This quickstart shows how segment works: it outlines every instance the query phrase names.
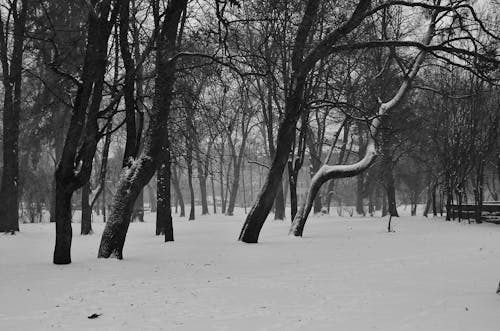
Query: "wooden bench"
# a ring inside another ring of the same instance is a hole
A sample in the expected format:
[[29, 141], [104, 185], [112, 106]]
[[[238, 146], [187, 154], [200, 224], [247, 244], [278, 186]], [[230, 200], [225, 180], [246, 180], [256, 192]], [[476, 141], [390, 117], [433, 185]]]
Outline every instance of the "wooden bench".
[[[482, 205], [480, 210], [481, 216], [481, 221], [493, 223], [500, 224], [500, 201], [485, 201]], [[451, 219], [467, 219], [469, 222], [476, 219], [476, 213], [478, 206], [474, 204], [462, 204], [461, 206], [455, 205], [450, 206]]]

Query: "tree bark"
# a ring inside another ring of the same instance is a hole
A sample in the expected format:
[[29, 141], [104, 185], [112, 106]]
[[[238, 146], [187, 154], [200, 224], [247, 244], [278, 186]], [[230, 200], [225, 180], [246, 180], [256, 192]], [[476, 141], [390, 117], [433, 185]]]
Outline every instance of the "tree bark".
[[219, 156], [219, 174], [220, 192], [221, 206], [221, 210], [222, 214], [225, 214], [226, 210], [226, 204], [224, 192], [224, 176], [223, 172], [224, 166], [224, 156], [223, 158], [224, 150], [224, 145], [222, 145], [222, 150], [220, 155]]
[[[107, 62], [108, 39], [120, 8], [120, 1], [107, 1], [98, 7], [98, 13], [89, 13], [88, 19], [87, 40], [84, 62], [81, 75], [81, 81], [78, 87], [75, 99], [73, 103], [73, 110], [62, 153], [61, 159], [58, 164], [55, 174], [56, 180], [56, 191], [61, 190], [63, 192], [56, 192], [56, 242], [53, 263], [58, 264], [70, 263], [69, 253], [71, 237], [71, 217], [67, 217], [68, 211], [71, 216], [71, 197], [75, 190], [81, 187], [89, 180], [92, 169], [93, 160], [99, 139], [99, 130], [98, 121]], [[111, 11], [111, 2], [114, 6]]]
[[71, 205], [71, 201], [73, 190], [65, 191], [65, 183], [61, 183], [59, 179], [56, 183], [57, 187], [56, 192], [56, 205], [57, 205], [55, 217], [56, 219], [56, 244], [53, 258], [54, 264], [67, 264], [71, 263], [71, 253], [72, 231], [72, 227], [71, 222], [72, 218]]
[[133, 221], [136, 219], [140, 222], [144, 222], [144, 196], [143, 189], [141, 189], [133, 207], [132, 216], [131, 220]]
[[153, 106], [150, 112], [149, 126], [144, 139], [144, 147], [138, 159], [133, 162], [129, 167], [124, 168], [113, 202], [112, 212], [106, 224], [101, 240], [98, 257], [103, 258], [115, 257], [119, 259], [123, 259], [123, 249], [128, 228], [133, 205], [140, 191], [150, 180], [158, 166], [166, 155], [168, 145], [165, 138], [168, 127], [169, 115], [176, 69], [175, 62], [171, 57], [175, 50], [176, 41], [181, 14], [186, 8], [187, 0], [172, 0], [166, 7], [159, 39], [157, 43], [157, 49], [155, 90], [153, 100]]
[[[10, 9], [16, 13], [13, 15], [12, 48], [12, 53], [9, 57], [9, 49], [7, 42], [10, 38], [9, 23], [7, 18], [7, 25], [4, 27], [3, 18], [0, 18], [0, 58], [2, 66], [2, 79], [4, 87], [3, 122], [3, 166], [0, 190], [0, 232], [10, 232], [19, 231], [19, 225], [18, 221], [19, 213], [19, 192], [18, 188], [19, 180], [19, 122], [21, 107], [22, 62], [24, 47], [25, 29], [28, 4], [28, 0], [22, 0], [20, 11], [17, 7], [17, 1], [12, 4]], [[8, 58], [11, 57], [10, 64]]]
[[90, 194], [91, 190], [90, 186], [90, 182], [88, 182], [82, 187], [81, 202], [81, 235], [88, 235], [93, 233], [92, 226], [92, 209], [89, 203]]
[[185, 215], [185, 204], [183, 198], [182, 192], [180, 186], [180, 182], [179, 184], [180, 179], [176, 169], [175, 170], [175, 166], [172, 172], [172, 178], [171, 178], [175, 193], [176, 197], [176, 201], [179, 202], [180, 208], [180, 217], [184, 217]]
[[156, 235], [165, 234], [165, 242], [174, 241], [171, 207], [170, 180], [171, 176], [170, 163], [170, 157], [168, 154], [164, 161], [160, 165], [157, 171], [157, 197], [158, 195], [157, 204], [156, 231]]
[[274, 219], [277, 220], [284, 220], [286, 215], [285, 214], [285, 200], [283, 187], [283, 183], [281, 183], [278, 188], [278, 189], [275, 200], [274, 207]]
[[364, 205], [364, 176], [360, 175], [356, 178], [356, 213], [359, 215], [365, 216]]
[[217, 200], [215, 190], [214, 178], [213, 169], [211, 169], [210, 177], [211, 181], [212, 196], [213, 208], [213, 213], [216, 214], [217, 212]]
[[[398, 214], [396, 200], [396, 193], [394, 179], [393, 174], [393, 170], [392, 165], [390, 165], [384, 169], [384, 177], [386, 193], [387, 194], [388, 210], [389, 214], [394, 217], [398, 217], [399, 215]], [[388, 162], [392, 163], [392, 161]]]
[[190, 211], [188, 220], [195, 220], [195, 197], [193, 185], [193, 178], [192, 157], [192, 151], [191, 147], [188, 146], [188, 152], [187, 150], [188, 155], [186, 159], [188, 176], [188, 183], [190, 195]]
[[[315, 197], [323, 183], [331, 179], [351, 177], [360, 174], [371, 166], [375, 160], [377, 154], [375, 137], [377, 136], [379, 126], [381, 125], [381, 118], [401, 102], [411, 86], [411, 83], [417, 74], [425, 58], [425, 52], [421, 51], [414, 62], [411, 70], [404, 79], [399, 89], [392, 99], [386, 102], [381, 103], [379, 107], [377, 116], [371, 121], [369, 130], [368, 141], [363, 158], [355, 164], [347, 165], [337, 165], [333, 166], [323, 165], [311, 181], [310, 187], [307, 193], [307, 197], [298, 212], [294, 220], [290, 229], [290, 234], [297, 236], [302, 236], [304, 227]], [[424, 40], [425, 45], [429, 44], [434, 34], [436, 13], [434, 13], [429, 24]]]
[[[200, 193], [202, 208], [202, 215], [208, 215], [209, 213], [207, 195], [207, 180], [208, 174], [207, 163], [203, 164], [203, 160], [201, 158], [199, 144], [196, 150], [196, 156], [198, 177], [200, 189]], [[208, 162], [208, 156], [211, 149], [211, 144], [207, 149], [207, 157], [205, 162]]]
[[151, 185], [147, 185], [148, 191], [149, 196], [150, 210], [152, 213], [156, 213], [157, 211], [157, 196], [152, 186]]

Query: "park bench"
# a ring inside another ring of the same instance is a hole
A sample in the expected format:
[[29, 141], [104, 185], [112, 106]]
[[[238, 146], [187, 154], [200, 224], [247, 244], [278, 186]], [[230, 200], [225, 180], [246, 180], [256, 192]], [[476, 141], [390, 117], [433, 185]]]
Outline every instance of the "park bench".
[[[500, 224], [500, 201], [484, 201], [481, 207], [481, 221], [493, 223]], [[450, 207], [451, 219], [466, 219], [470, 222], [471, 220], [475, 220], [476, 216], [476, 212], [477, 206], [474, 204], [462, 204], [459, 209], [459, 205], [451, 205]]]

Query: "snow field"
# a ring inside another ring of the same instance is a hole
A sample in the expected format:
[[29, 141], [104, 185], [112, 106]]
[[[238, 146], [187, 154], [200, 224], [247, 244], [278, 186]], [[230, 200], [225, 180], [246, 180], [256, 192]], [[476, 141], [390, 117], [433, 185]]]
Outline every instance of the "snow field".
[[[51, 263], [54, 235], [54, 224], [21, 224], [21, 232], [14, 236], [0, 234], [0, 330], [322, 330], [500, 330], [500, 296], [495, 294], [500, 275], [500, 227], [492, 224], [467, 224], [420, 217], [393, 218], [395, 233], [386, 233], [386, 218], [344, 218], [329, 216], [311, 217], [306, 227], [304, 239], [287, 237], [289, 221], [273, 221], [271, 216], [264, 226], [259, 244], [244, 244], [236, 241], [244, 216], [239, 209], [237, 215], [232, 217], [218, 215], [200, 216], [192, 222], [174, 217], [175, 243], [164, 243], [163, 238], [154, 236], [154, 214], [147, 214], [146, 223], [131, 223], [122, 260], [99, 260], [96, 256], [103, 225], [99, 222], [92, 223], [95, 233], [90, 236], [79, 236], [79, 223], [74, 223], [72, 265], [56, 266]], [[103, 314], [94, 320], [86, 318], [94, 313]]]

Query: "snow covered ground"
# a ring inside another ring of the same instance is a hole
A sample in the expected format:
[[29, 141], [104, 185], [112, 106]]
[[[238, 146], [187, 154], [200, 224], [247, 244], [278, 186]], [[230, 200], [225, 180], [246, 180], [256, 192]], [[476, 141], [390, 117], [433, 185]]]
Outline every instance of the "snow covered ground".
[[[176, 242], [164, 243], [161, 237], [154, 236], [154, 215], [147, 215], [147, 223], [132, 223], [129, 229], [123, 261], [96, 259], [102, 223], [93, 223], [95, 235], [83, 237], [79, 235], [79, 224], [75, 223], [71, 265], [57, 266], [51, 263], [55, 227], [50, 224], [22, 224], [20, 233], [14, 236], [0, 234], [0, 330], [351, 330], [500, 330], [500, 296], [494, 293], [500, 277], [500, 226], [489, 224], [472, 225], [418, 217], [404, 217], [394, 220], [395, 233], [386, 233], [386, 218], [343, 218], [330, 216], [312, 217], [307, 225], [304, 239], [287, 237], [288, 222], [268, 221], [264, 227], [259, 245], [242, 244], [236, 241], [244, 217], [241, 212], [233, 217], [214, 215], [200, 217], [192, 222], [176, 218], [174, 225]], [[94, 319], [86, 318], [94, 313], [102, 315]]]

